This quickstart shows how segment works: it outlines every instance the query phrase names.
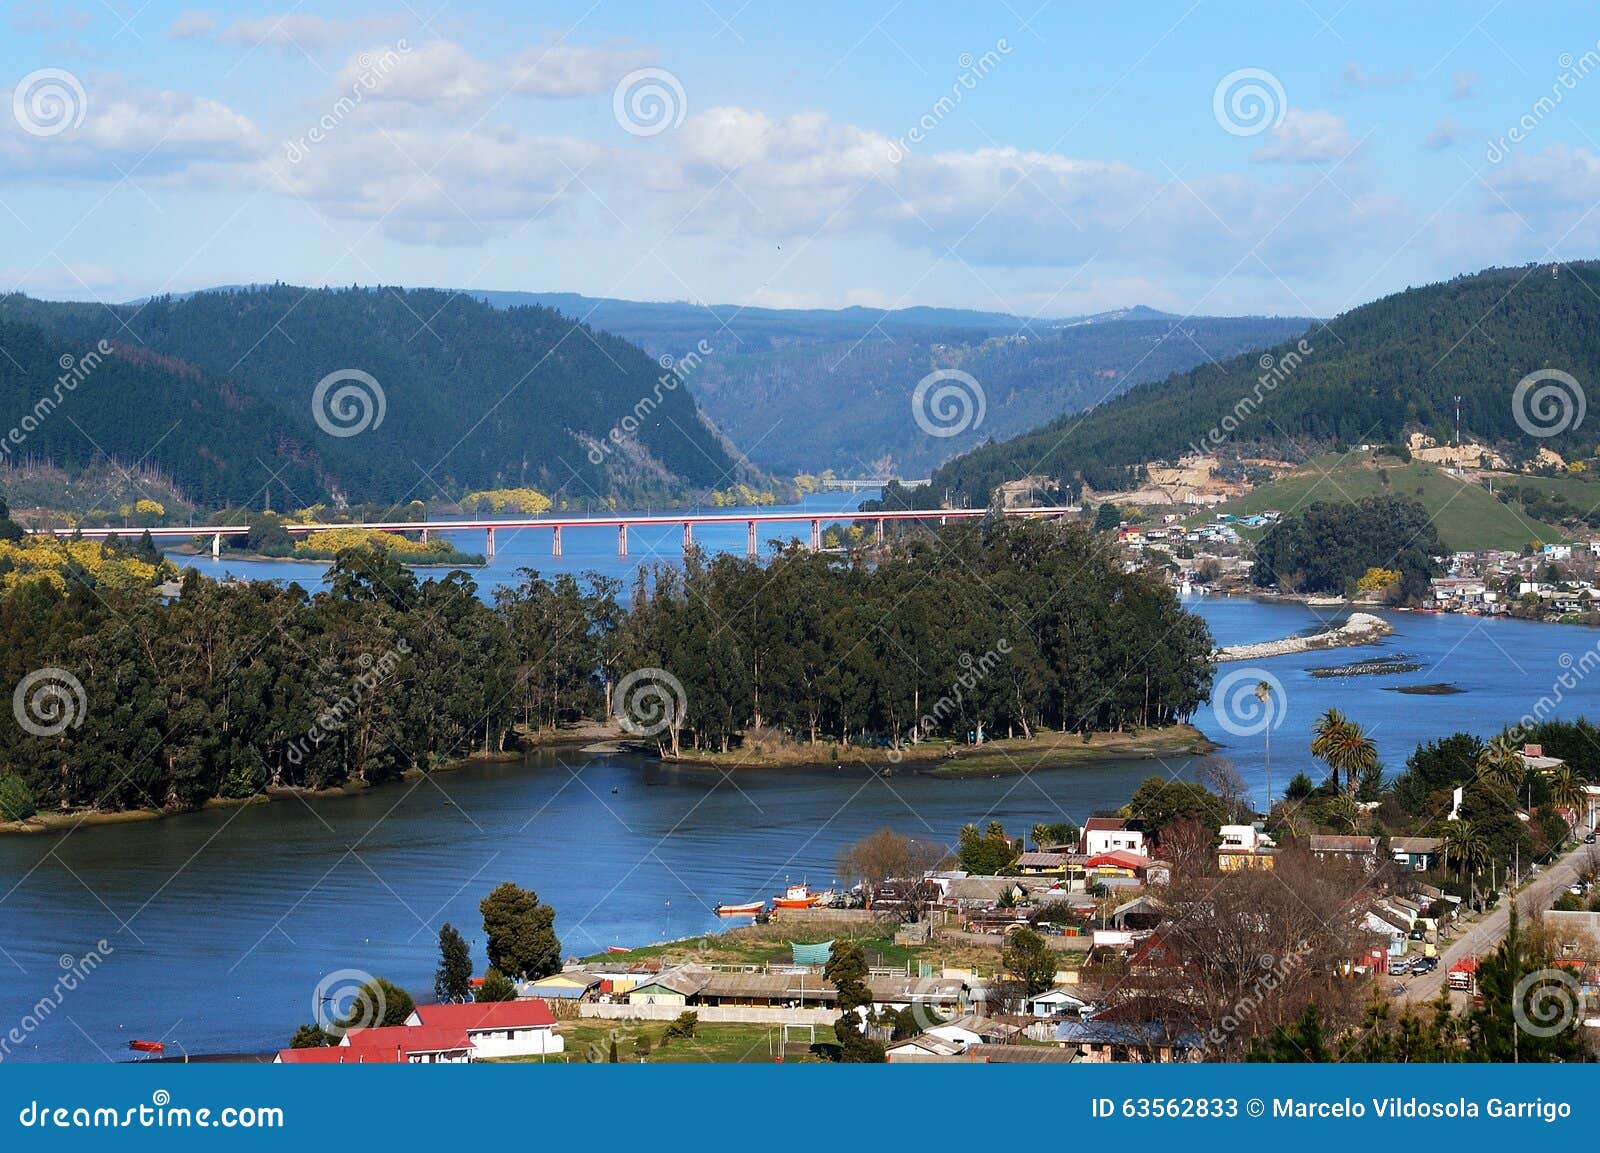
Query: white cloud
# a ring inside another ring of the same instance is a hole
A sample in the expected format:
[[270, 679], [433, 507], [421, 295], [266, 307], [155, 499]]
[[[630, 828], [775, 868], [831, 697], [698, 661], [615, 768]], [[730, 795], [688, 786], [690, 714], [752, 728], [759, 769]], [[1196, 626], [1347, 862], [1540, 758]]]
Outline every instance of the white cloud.
[[0, 118], [0, 174], [16, 180], [56, 177], [117, 180], [136, 169], [135, 177], [169, 175], [211, 166], [252, 162], [262, 154], [264, 139], [253, 122], [219, 102], [178, 92], [125, 89], [110, 81], [86, 84], [82, 122], [49, 139], [29, 135], [10, 117]]
[[1492, 172], [1486, 179], [1500, 198], [1490, 197], [1491, 209], [1497, 206], [1525, 216], [1555, 218], [1575, 222], [1584, 217], [1593, 225], [1600, 225], [1600, 214], [1593, 211], [1594, 205], [1600, 202], [1600, 156], [1588, 149], [1556, 144], [1538, 152], [1517, 152], [1502, 166]]
[[45, 34], [85, 28], [93, 22], [93, 16], [91, 12], [59, 3], [51, 3], [44, 0], [24, 0], [11, 5], [8, 17], [9, 26], [18, 34]]
[[655, 157], [644, 175], [665, 217], [684, 234], [776, 237], [804, 244], [830, 236], [881, 236], [900, 246], [979, 266], [1070, 268], [1095, 258], [1118, 264], [1122, 275], [1160, 278], [1181, 269], [1205, 275], [1254, 256], [1250, 274], [1260, 273], [1260, 263], [1284, 269], [1305, 265], [1319, 244], [1356, 245], [1362, 236], [1387, 234], [1397, 209], [1391, 200], [1357, 187], [1359, 207], [1347, 198], [1358, 179], [1341, 177], [1347, 192], [1309, 175], [1270, 180], [1228, 176], [1174, 180], [1127, 165], [1003, 147], [938, 152], [914, 150], [895, 163], [890, 138], [811, 113], [777, 119], [746, 109], [723, 107], [692, 116], [670, 139], [676, 144], [675, 165]]
[[[367, 100], [454, 110], [491, 103], [509, 93], [540, 97], [569, 97], [609, 92], [622, 76], [652, 59], [649, 53], [636, 49], [584, 47], [562, 43], [526, 51], [506, 61], [488, 61], [474, 56], [458, 43], [440, 40], [412, 48], [403, 66], [384, 77], [367, 93]], [[342, 90], [359, 81], [364, 70], [359, 58], [353, 58], [342, 67], [337, 83]]]
[[1363, 92], [1387, 90], [1409, 83], [1414, 76], [1410, 69], [1393, 72], [1370, 72], [1355, 62], [1346, 65], [1341, 74], [1341, 85], [1344, 90], [1351, 92]]
[[301, 12], [293, 11], [256, 18], [237, 20], [217, 36], [222, 43], [254, 47], [266, 45], [282, 50], [311, 52], [339, 46], [371, 36], [387, 34], [401, 26], [401, 21], [394, 17], [332, 19]]
[[438, 244], [479, 244], [549, 210], [581, 187], [572, 179], [602, 157], [593, 145], [566, 138], [531, 136], [504, 129], [461, 134], [419, 129], [379, 132], [351, 129], [307, 149], [297, 164], [275, 157], [269, 164], [274, 187], [332, 215], [382, 222], [386, 234], [408, 242]]
[[209, 36], [215, 27], [215, 19], [209, 11], [195, 9], [189, 9], [180, 13], [169, 26], [167, 32], [170, 37], [181, 40], [197, 39]]
[[1264, 144], [1253, 155], [1252, 159], [1264, 163], [1318, 164], [1335, 162], [1348, 155], [1356, 144], [1342, 117], [1327, 111], [1290, 108], [1279, 125], [1269, 133]]
[[1453, 75], [1449, 97], [1453, 101], [1470, 99], [1476, 94], [1477, 74], [1471, 71], [1459, 71]]
[[1424, 147], [1430, 150], [1443, 150], [1454, 146], [1460, 139], [1460, 126], [1454, 118], [1446, 116], [1439, 119], [1425, 139]]

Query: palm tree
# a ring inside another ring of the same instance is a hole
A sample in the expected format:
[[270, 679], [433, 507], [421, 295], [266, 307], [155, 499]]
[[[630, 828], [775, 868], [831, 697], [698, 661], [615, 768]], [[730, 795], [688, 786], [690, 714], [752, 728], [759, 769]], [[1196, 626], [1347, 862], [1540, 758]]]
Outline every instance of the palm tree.
[[1515, 790], [1519, 787], [1526, 770], [1521, 751], [1507, 734], [1502, 734], [1490, 739], [1478, 756], [1475, 767], [1479, 777]]
[[1329, 708], [1314, 724], [1310, 751], [1329, 766], [1337, 783], [1341, 775], [1345, 778], [1347, 792], [1354, 793], [1359, 777], [1377, 764], [1377, 755], [1374, 743], [1367, 737], [1359, 724], [1346, 718], [1337, 708]]
[[1576, 820], [1576, 815], [1582, 810], [1587, 799], [1585, 784], [1569, 765], [1563, 764], [1553, 769], [1548, 777], [1551, 801], [1565, 814], [1570, 812], [1573, 816], [1567, 820], [1570, 835]]
[[1461, 819], [1446, 823], [1443, 833], [1447, 858], [1458, 861], [1461, 869], [1460, 877], [1463, 882], [1471, 875], [1472, 867], [1480, 861], [1487, 847], [1487, 843], [1483, 833], [1468, 820]]
[[1273, 804], [1273, 797], [1270, 758], [1270, 734], [1272, 727], [1271, 703], [1272, 685], [1266, 681], [1260, 681], [1255, 687], [1255, 697], [1264, 705], [1267, 724], [1264, 729], [1266, 770], [1266, 799], [1265, 812], [1270, 817]]

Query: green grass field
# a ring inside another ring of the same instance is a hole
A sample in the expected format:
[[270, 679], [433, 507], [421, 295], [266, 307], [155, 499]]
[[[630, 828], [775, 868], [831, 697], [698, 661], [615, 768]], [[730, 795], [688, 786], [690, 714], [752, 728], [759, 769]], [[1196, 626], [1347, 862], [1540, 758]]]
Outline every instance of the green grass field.
[[[785, 1052], [781, 1027], [772, 1025], [700, 1024], [694, 1038], [673, 1038], [665, 1048], [660, 1045], [667, 1023], [593, 1020], [563, 1021], [558, 1029], [565, 1042], [565, 1052], [551, 1061], [606, 1063], [614, 1037], [619, 1063], [703, 1063], [772, 1063], [781, 1052], [786, 1062], [819, 1060], [800, 1039], [805, 1031], [795, 1031]], [[817, 1043], [836, 1043], [831, 1026], [817, 1026], [815, 1034]], [[539, 1057], [505, 1059], [507, 1063], [538, 1063]], [[641, 1040], [648, 1041], [649, 1052], [642, 1050]]]
[[[1465, 481], [1425, 462], [1375, 464], [1373, 454], [1356, 452], [1344, 457], [1328, 454], [1237, 499], [1218, 506], [1215, 512], [1246, 516], [1275, 508], [1286, 514], [1317, 502], [1356, 501], [1374, 496], [1389, 495], [1422, 503], [1432, 515], [1442, 542], [1453, 550], [1520, 549], [1532, 540], [1551, 542], [1567, 539], [1560, 529], [1533, 519], [1495, 497], [1481, 484]], [[1240, 529], [1242, 535], [1259, 536], [1262, 530]], [[1515, 483], [1535, 483], [1541, 478], [1518, 478]], [[1547, 483], [1583, 485], [1578, 480]], [[1212, 516], [1197, 517], [1195, 523], [1206, 523]]]

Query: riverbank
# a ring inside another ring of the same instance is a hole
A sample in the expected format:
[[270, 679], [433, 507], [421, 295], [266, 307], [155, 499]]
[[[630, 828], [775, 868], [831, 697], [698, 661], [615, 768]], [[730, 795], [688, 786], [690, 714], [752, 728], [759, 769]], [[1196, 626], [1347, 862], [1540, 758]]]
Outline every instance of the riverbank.
[[1227, 646], [1218, 650], [1214, 658], [1219, 663], [1253, 660], [1298, 653], [1373, 643], [1393, 632], [1393, 626], [1379, 617], [1367, 613], [1355, 612], [1340, 627], [1308, 636], [1290, 637], [1272, 641]]
[[[903, 771], [950, 777], [1010, 775], [1042, 768], [1063, 768], [1090, 762], [1202, 755], [1219, 747], [1192, 725], [1184, 723], [1163, 728], [1101, 733], [1038, 732], [1031, 738], [994, 739], [977, 746], [932, 740], [894, 750], [890, 748], [765, 740], [724, 753], [709, 751], [682, 751], [678, 757], [659, 757], [663, 764], [712, 766], [722, 769], [865, 767], [887, 775]], [[655, 755], [655, 748], [635, 750]]]
[[[284, 556], [280, 556], [244, 550], [224, 548], [217, 559], [223, 563], [230, 561], [267, 564], [332, 563], [335, 554], [323, 551], [313, 551]], [[396, 551], [395, 555], [407, 568], [487, 568], [487, 558], [482, 554], [455, 553], [441, 558], [416, 559]], [[163, 553], [205, 559], [211, 555], [209, 547], [185, 542], [177, 544], [169, 544], [162, 547]]]
[[372, 790], [398, 784], [412, 783], [428, 775], [450, 772], [474, 764], [519, 762], [530, 748], [579, 748], [590, 739], [587, 735], [574, 735], [564, 741], [556, 732], [544, 740], [529, 740], [526, 747], [494, 753], [477, 752], [445, 762], [426, 772], [418, 769], [407, 770], [394, 780], [376, 784], [356, 783], [331, 788], [271, 787], [245, 798], [211, 798], [197, 807], [174, 809], [141, 808], [120, 810], [98, 810], [92, 809], [41, 811], [23, 821], [0, 821], [0, 835], [28, 835], [67, 831], [83, 827], [93, 827], [154, 821], [293, 798], [320, 800], [360, 797]]

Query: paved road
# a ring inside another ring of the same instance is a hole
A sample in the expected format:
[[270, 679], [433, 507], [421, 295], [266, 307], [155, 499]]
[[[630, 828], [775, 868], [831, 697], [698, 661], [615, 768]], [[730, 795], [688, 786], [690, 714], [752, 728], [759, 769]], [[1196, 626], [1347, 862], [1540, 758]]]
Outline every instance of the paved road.
[[[1406, 1001], [1423, 1002], [1434, 999], [1445, 982], [1451, 964], [1463, 957], [1490, 952], [1497, 946], [1507, 930], [1509, 921], [1509, 901], [1503, 901], [1492, 912], [1467, 928], [1466, 932], [1451, 942], [1440, 954], [1440, 966], [1433, 972], [1422, 976], [1406, 979]], [[1548, 909], [1558, 895], [1577, 880], [1579, 870], [1586, 862], [1591, 847], [1580, 842], [1573, 850], [1542, 871], [1537, 880], [1524, 887], [1516, 896], [1520, 915], [1530, 908]]]

